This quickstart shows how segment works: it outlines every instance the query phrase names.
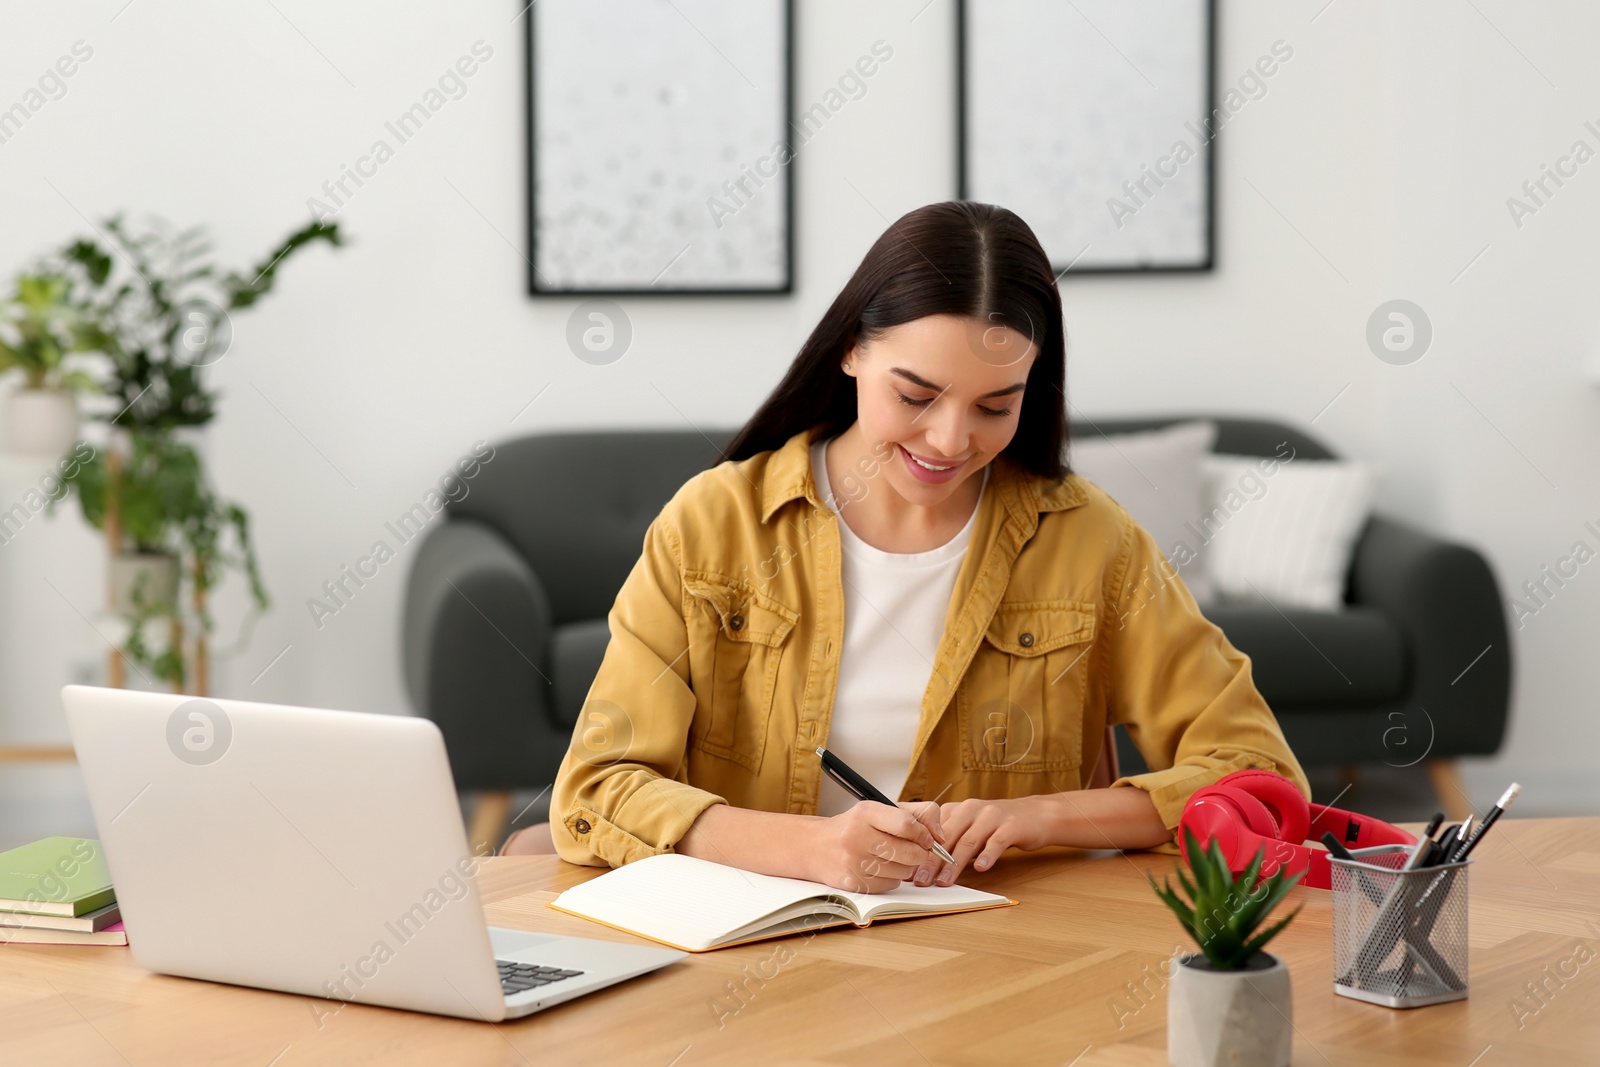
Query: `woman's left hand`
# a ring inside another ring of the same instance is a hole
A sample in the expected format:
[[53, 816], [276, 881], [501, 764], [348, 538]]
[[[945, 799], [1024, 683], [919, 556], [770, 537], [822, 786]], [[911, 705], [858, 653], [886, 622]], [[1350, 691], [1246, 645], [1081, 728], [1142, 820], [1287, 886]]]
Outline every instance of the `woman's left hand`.
[[955, 865], [943, 864], [930, 881], [922, 884], [951, 885], [970, 861], [976, 871], [988, 870], [1006, 849], [1012, 847], [1033, 851], [1050, 843], [1048, 835], [1049, 818], [1043, 807], [1048, 798], [1043, 795], [998, 800], [968, 799], [940, 805], [939, 821]]

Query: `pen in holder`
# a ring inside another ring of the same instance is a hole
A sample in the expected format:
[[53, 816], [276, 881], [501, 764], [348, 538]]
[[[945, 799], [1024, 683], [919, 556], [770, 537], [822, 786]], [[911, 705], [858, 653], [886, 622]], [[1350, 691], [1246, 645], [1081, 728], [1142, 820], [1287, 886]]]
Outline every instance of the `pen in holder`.
[[1405, 846], [1387, 845], [1353, 850], [1350, 859], [1330, 859], [1333, 918], [1335, 992], [1341, 995], [1396, 1008], [1415, 1007], [1465, 998], [1468, 994], [1468, 860], [1402, 871], [1411, 850]]

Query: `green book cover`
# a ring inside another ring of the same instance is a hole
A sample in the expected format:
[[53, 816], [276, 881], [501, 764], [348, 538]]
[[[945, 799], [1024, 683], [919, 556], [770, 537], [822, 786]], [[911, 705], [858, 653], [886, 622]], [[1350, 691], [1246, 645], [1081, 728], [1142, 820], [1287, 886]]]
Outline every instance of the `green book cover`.
[[99, 840], [54, 836], [0, 853], [0, 910], [78, 917], [115, 901], [115, 896]]

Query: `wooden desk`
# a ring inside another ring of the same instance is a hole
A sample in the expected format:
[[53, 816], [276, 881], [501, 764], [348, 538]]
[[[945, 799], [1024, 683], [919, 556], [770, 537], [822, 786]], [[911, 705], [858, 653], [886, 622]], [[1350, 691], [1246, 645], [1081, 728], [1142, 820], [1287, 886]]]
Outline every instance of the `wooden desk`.
[[[994, 871], [962, 881], [1022, 900], [1020, 907], [800, 936], [696, 955], [672, 967], [527, 1018], [495, 1026], [359, 1005], [345, 1006], [319, 1029], [312, 1008], [326, 1001], [147, 974], [121, 949], [0, 945], [0, 1064], [159, 1065], [196, 1063], [283, 1067], [299, 1064], [638, 1064], [667, 1067], [713, 1064], [847, 1063], [873, 1067], [938, 1064], [1165, 1064], [1165, 991], [1160, 966], [1181, 943], [1178, 924], [1147, 887], [1142, 871], [1170, 872], [1175, 861], [1162, 855], [1051, 851], [1008, 856]], [[1517, 820], [1507, 817], [1473, 855], [1469, 1000], [1401, 1012], [1341, 998], [1332, 993], [1330, 901], [1327, 892], [1297, 888], [1289, 900], [1305, 910], [1272, 945], [1291, 965], [1297, 1065], [1554, 1065], [1596, 1062], [1600, 1046], [1600, 819]], [[630, 936], [543, 907], [555, 892], [599, 873], [545, 857], [488, 859], [481, 881], [490, 923], [621, 941]], [[742, 1002], [729, 994], [729, 983], [746, 984]], [[1525, 983], [1542, 983], [1542, 1004]]]

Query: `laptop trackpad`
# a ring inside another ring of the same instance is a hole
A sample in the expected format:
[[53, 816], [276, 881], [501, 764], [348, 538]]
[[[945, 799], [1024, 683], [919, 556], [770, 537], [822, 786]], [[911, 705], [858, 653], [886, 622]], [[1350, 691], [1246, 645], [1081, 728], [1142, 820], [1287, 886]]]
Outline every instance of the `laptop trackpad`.
[[516, 954], [553, 941], [565, 940], [559, 936], [490, 926], [489, 930], [494, 957], [503, 959], [511, 958]]

